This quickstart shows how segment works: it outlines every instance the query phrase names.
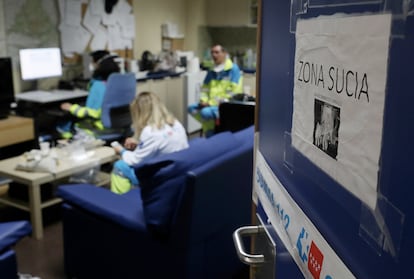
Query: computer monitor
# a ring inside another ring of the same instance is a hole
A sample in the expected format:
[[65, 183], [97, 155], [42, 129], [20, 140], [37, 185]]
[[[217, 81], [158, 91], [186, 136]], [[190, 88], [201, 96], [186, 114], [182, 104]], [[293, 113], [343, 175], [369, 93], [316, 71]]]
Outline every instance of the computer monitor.
[[0, 118], [7, 118], [10, 112], [10, 108], [11, 104], [15, 101], [14, 92], [13, 80], [12, 61], [10, 57], [0, 57]]
[[33, 48], [31, 49], [20, 49], [19, 53], [20, 63], [21, 76], [23, 80], [35, 80], [45, 78], [62, 76], [62, 72], [61, 53], [59, 48]]

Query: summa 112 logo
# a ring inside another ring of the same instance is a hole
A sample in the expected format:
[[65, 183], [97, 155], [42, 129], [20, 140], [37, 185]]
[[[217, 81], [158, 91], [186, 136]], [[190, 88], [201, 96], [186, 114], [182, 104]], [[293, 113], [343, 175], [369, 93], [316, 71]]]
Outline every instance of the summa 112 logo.
[[[298, 236], [296, 244], [297, 249], [300, 257], [303, 263], [307, 265], [309, 271], [312, 275], [314, 279], [319, 279], [320, 277], [323, 264], [324, 256], [322, 252], [315, 243], [315, 242], [310, 240], [308, 232], [302, 226], [302, 229]], [[324, 279], [332, 279], [331, 275], [327, 275]]]

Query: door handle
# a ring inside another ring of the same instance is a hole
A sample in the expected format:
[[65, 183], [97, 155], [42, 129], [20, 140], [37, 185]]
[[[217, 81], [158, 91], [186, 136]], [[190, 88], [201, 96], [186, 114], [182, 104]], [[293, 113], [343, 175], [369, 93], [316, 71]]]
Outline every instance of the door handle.
[[243, 236], [249, 236], [259, 234], [261, 234], [265, 232], [264, 228], [261, 226], [244, 226], [246, 227], [241, 227], [237, 229], [233, 232], [233, 241], [235, 245], [238, 257], [244, 263], [250, 265], [259, 265], [264, 263], [265, 259], [264, 255], [260, 254], [250, 254], [245, 251], [244, 245], [242, 240]]

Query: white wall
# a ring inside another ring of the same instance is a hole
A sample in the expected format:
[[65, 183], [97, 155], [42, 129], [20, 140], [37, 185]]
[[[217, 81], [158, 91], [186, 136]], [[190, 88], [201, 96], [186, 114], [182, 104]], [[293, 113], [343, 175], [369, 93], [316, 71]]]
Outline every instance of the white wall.
[[186, 33], [186, 8], [187, 0], [133, 0], [133, 7], [136, 25], [136, 35], [134, 43], [134, 57], [139, 59], [143, 51], [149, 50], [154, 53], [161, 51], [161, 25], [167, 21], [177, 24], [181, 33]]
[[0, 56], [7, 56], [6, 43], [5, 22], [4, 13], [4, 1], [2, 0], [0, 0]]
[[134, 43], [134, 57], [139, 59], [144, 50], [149, 50], [155, 53], [161, 50], [161, 27], [162, 23], [169, 21], [178, 25], [180, 32], [184, 34], [184, 50], [192, 50], [196, 52], [199, 48], [198, 44], [199, 42], [199, 27], [206, 25], [206, 0], [133, 0], [133, 4], [136, 26], [136, 37]]
[[[199, 49], [199, 26], [206, 26], [206, 0], [187, 0], [186, 11], [187, 16], [185, 38], [185, 49], [190, 50], [197, 52]], [[197, 53], [194, 54], [198, 55]]]

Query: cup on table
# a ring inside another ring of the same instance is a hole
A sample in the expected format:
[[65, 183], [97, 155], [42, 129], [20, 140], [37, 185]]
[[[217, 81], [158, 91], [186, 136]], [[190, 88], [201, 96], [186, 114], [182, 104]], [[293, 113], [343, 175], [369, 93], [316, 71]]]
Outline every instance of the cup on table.
[[50, 142], [44, 141], [46, 142], [41, 142], [39, 143], [42, 156], [47, 156], [49, 154], [50, 150]]

